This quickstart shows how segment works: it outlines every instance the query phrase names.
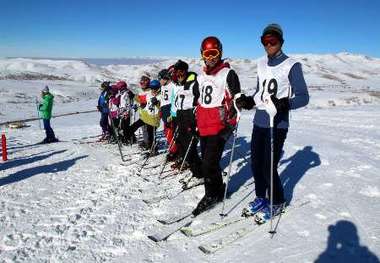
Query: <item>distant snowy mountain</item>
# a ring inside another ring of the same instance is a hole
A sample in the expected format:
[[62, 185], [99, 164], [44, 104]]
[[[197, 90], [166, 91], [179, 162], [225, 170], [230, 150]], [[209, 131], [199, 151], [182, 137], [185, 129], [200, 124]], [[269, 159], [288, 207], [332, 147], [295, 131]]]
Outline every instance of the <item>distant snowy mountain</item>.
[[[144, 71], [152, 72], [154, 75], [161, 69], [175, 62], [176, 59], [167, 59], [160, 62], [142, 65], [120, 65], [120, 63], [107, 65], [97, 65], [75, 60], [59, 60], [37, 59], [14, 58], [12, 59], [0, 59], [0, 79], [33, 80], [67, 80], [94, 83], [106, 80], [111, 80], [124, 79], [132, 83], [137, 83], [140, 74]], [[340, 53], [336, 54], [319, 55], [311, 54], [297, 54], [292, 56], [302, 62], [306, 80], [309, 86], [338, 85], [359, 88], [365, 88], [380, 89], [380, 59], [361, 55], [356, 55], [348, 53]], [[238, 72], [241, 77], [243, 86], [248, 83], [251, 78], [255, 79], [256, 75], [257, 59], [235, 59], [230, 60], [231, 64]], [[190, 65], [191, 69], [197, 72], [202, 68], [202, 62], [198, 59], [184, 58]]]

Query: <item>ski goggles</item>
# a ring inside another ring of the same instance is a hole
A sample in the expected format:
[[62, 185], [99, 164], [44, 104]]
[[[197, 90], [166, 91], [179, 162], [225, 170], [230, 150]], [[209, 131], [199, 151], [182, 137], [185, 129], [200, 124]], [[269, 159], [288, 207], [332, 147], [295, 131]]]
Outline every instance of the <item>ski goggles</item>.
[[267, 46], [269, 43], [272, 47], [273, 46], [277, 45], [280, 41], [276, 36], [268, 35], [266, 36], [265, 36], [261, 38], [261, 42], [263, 46]]
[[205, 60], [211, 60], [216, 58], [220, 56], [220, 51], [217, 49], [208, 49], [203, 51], [202, 52], [202, 58]]

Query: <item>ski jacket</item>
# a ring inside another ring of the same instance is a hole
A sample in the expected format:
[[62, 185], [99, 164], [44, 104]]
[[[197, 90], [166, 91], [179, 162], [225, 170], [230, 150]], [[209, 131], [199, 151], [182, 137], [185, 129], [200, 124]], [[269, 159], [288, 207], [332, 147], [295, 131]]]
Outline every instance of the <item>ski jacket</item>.
[[159, 104], [155, 105], [154, 106], [151, 99], [155, 97], [158, 101], [160, 100], [160, 96], [154, 96], [151, 91], [152, 90], [148, 89], [139, 94], [136, 98], [136, 100], [140, 105], [139, 109], [138, 110], [139, 116], [142, 121], [147, 124], [154, 127], [159, 127], [160, 123], [160, 119], [159, 112], [160, 106]]
[[43, 119], [51, 119], [52, 113], [53, 104], [54, 96], [50, 93], [48, 93], [44, 95], [42, 99], [42, 103], [39, 105], [40, 117]]
[[234, 110], [232, 100], [235, 94], [240, 93], [240, 84], [239, 79], [235, 71], [231, 69], [228, 63], [222, 63], [222, 65], [218, 67], [218, 71], [212, 71], [212, 73], [204, 70], [202, 74], [198, 76], [198, 80], [200, 96], [198, 100], [199, 104], [196, 109], [196, 117], [197, 125], [200, 136], [210, 136], [219, 134], [222, 130], [231, 125], [236, 125], [235, 109]]
[[120, 94], [119, 92], [113, 95], [109, 98], [109, 114], [112, 119], [114, 119], [118, 118], [119, 112], [120, 98]]
[[108, 106], [109, 94], [107, 90], [103, 91], [102, 91], [98, 99], [98, 108], [101, 113], [104, 113], [108, 114], [109, 110]]
[[[258, 61], [257, 72], [257, 86], [255, 94], [253, 96], [256, 106], [256, 112], [253, 120], [254, 125], [265, 128], [270, 128], [270, 123], [269, 116], [262, 103], [272, 95], [273, 95], [278, 99], [289, 98], [290, 109], [295, 109], [306, 106], [309, 100], [309, 96], [306, 84], [303, 75], [301, 64], [292, 58], [290, 58], [281, 52], [276, 56], [272, 58], [264, 57]], [[275, 115], [274, 122], [275, 127], [285, 129], [289, 128], [289, 112], [280, 112]]]
[[124, 118], [127, 118], [130, 114], [131, 108], [132, 110], [133, 100], [131, 94], [131, 92], [127, 90], [124, 90], [120, 92], [120, 100], [119, 111], [119, 115]]

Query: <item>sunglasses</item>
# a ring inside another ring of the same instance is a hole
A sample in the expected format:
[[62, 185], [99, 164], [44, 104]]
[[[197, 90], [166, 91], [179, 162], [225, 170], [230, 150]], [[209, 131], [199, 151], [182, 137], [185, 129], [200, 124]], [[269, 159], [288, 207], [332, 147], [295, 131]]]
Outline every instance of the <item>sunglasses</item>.
[[273, 46], [277, 45], [280, 41], [277, 37], [269, 35], [270, 36], [266, 36], [261, 38], [261, 42], [263, 46], [267, 46], [269, 43], [272, 47]]
[[209, 49], [202, 51], [202, 58], [205, 60], [211, 60], [217, 58], [219, 55], [220, 57], [220, 51], [217, 49]]

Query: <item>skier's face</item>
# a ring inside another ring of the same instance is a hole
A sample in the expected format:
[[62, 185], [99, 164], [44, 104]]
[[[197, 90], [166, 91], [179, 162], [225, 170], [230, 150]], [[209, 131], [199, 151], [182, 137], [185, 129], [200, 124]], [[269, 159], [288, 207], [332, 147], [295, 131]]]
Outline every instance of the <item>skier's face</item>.
[[279, 50], [280, 52], [281, 46], [281, 42], [278, 38], [278, 37], [271, 35], [267, 35], [263, 37], [261, 41], [269, 57], [272, 57], [278, 53]]
[[143, 88], [143, 89], [148, 87], [150, 82], [150, 79], [144, 76], [142, 78], [141, 76], [140, 83], [141, 88]]

